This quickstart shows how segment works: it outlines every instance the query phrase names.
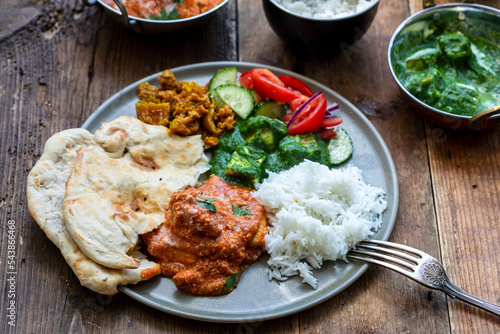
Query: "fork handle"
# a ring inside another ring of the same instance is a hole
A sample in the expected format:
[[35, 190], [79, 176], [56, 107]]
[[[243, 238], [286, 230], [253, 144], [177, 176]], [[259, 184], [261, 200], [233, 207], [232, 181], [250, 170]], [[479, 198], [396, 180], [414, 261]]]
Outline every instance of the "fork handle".
[[451, 297], [455, 298], [455, 297], [463, 301], [478, 307], [484, 310], [492, 313], [500, 317], [500, 306], [481, 299], [464, 292], [457, 287], [449, 284], [445, 286], [447, 287], [443, 287], [443, 291], [447, 293]]

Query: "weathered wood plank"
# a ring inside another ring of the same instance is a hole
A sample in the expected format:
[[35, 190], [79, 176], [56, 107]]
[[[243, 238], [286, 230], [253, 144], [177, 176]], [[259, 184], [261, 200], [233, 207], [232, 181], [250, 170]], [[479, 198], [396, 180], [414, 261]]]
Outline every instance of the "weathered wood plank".
[[[500, 235], [495, 218], [500, 202], [500, 155], [499, 129], [480, 133], [467, 134], [446, 130], [426, 124], [426, 133], [439, 234], [443, 262], [452, 281], [465, 291], [495, 303], [500, 303], [500, 276], [498, 248], [496, 242]], [[497, 333], [500, 329], [500, 322], [498, 318], [458, 301], [453, 301], [449, 301], [450, 323], [453, 333]], [[500, 7], [498, 1], [475, 1], [478, 3], [496, 8]], [[411, 1], [412, 12], [421, 9], [419, 1]], [[450, 3], [455, 1], [436, 1], [436, 4]]]
[[[443, 261], [451, 280], [465, 291], [494, 303], [500, 303], [500, 255], [498, 251], [498, 242], [500, 235], [497, 218], [500, 204], [500, 129], [470, 134], [458, 133], [429, 126], [427, 129], [431, 167]], [[451, 328], [458, 333], [491, 333], [500, 331], [500, 319], [458, 301], [450, 301]]]

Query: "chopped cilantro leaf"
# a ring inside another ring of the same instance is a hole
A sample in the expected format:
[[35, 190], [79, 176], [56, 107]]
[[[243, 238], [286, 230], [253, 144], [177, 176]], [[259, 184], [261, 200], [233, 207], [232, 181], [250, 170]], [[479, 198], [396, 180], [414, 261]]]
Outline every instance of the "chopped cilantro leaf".
[[200, 201], [210, 203], [212, 203], [216, 201], [216, 199], [210, 198], [200, 197], [196, 198]]
[[[150, 14], [149, 19], [154, 20], [173, 20], [180, 19], [181, 17], [178, 13], [176, 9], [177, 8], [173, 8], [168, 14], [165, 9], [160, 10], [159, 14], [161, 14], [159, 16], [151, 15]], [[179, 0], [182, 1], [184, 0]]]
[[235, 215], [235, 216], [239, 216], [252, 215], [252, 213], [248, 208], [247, 206], [238, 207], [237, 205], [232, 204], [232, 208]]
[[217, 212], [217, 210], [214, 204], [211, 204], [217, 200], [210, 198], [208, 198], [198, 197], [196, 203], [197, 204], [213, 212]]
[[171, 10], [168, 16], [168, 19], [171, 20], [180, 19], [181, 17], [178, 13], [176, 9], [177, 8], [175, 8]]
[[230, 203], [232, 207], [233, 213], [237, 216], [252, 215], [252, 213], [248, 208], [247, 206], [238, 207], [238, 206], [233, 204], [230, 197]]
[[174, 3], [179, 3], [180, 4], [184, 3], [184, 0], [173, 0]]
[[239, 273], [240, 272], [237, 272], [232, 275], [228, 277], [227, 278], [224, 287], [225, 290], [229, 290], [230, 289], [234, 286], [236, 289], [237, 285], [237, 277]]

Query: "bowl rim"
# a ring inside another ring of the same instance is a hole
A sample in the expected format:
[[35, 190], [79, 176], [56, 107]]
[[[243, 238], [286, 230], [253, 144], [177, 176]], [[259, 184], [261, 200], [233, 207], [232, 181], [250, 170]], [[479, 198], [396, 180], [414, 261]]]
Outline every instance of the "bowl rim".
[[[393, 78], [401, 90], [403, 90], [413, 101], [426, 108], [443, 116], [464, 119], [471, 119], [473, 116], [455, 114], [443, 111], [427, 104], [417, 98], [412, 94], [402, 85], [393, 68], [392, 63], [392, 52], [396, 38], [397, 38], [403, 29], [420, 17], [433, 12], [437, 12], [445, 10], [451, 10], [459, 12], [462, 12], [466, 10], [476, 10], [476, 11], [494, 15], [500, 18], [500, 10], [489, 6], [469, 3], [452, 3], [448, 4], [444, 4], [425, 9], [413, 14], [403, 21], [395, 30], [389, 42], [387, 50], [387, 59], [390, 71]], [[493, 119], [500, 117], [500, 115], [496, 115], [489, 118]]]
[[[211, 14], [219, 9], [225, 5], [230, 1], [228, 0], [223, 0], [220, 4], [208, 11], [195, 16], [190, 17], [182, 19], [170, 20], [154, 20], [143, 18], [128, 15], [128, 20], [133, 20], [141, 22], [164, 24], [172, 24], [191, 21], [198, 19]], [[119, 16], [123, 16], [120, 10], [112, 8], [101, 0], [95, 0], [100, 4], [107, 10], [108, 10]]]
[[289, 10], [275, 2], [275, 0], [262, 0], [265, 2], [271, 3], [276, 7], [286, 13], [295, 17], [306, 20], [323, 22], [340, 21], [351, 18], [359, 16], [369, 11], [374, 7], [380, 3], [380, 0], [376, 0], [369, 6], [361, 11], [351, 14], [344, 16], [329, 18], [316, 18], [304, 16], [298, 14]]

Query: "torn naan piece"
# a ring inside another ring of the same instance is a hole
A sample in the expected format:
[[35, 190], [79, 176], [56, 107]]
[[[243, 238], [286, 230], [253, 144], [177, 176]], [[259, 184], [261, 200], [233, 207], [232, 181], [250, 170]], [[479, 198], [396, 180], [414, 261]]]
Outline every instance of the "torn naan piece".
[[95, 145], [93, 135], [84, 129], [68, 129], [55, 134], [46, 141], [42, 156], [30, 172], [27, 181], [27, 194], [29, 211], [42, 230], [44, 230], [51, 241], [60, 248], [64, 238], [60, 235], [66, 230], [61, 211], [65, 193], [65, 185], [73, 169], [78, 150], [87, 148]]
[[30, 172], [27, 182], [27, 194], [29, 211], [37, 223], [47, 236], [60, 250], [64, 258], [78, 278], [81, 285], [101, 294], [111, 295], [118, 292], [117, 285], [133, 284], [148, 279], [160, 273], [160, 267], [157, 263], [147, 260], [145, 255], [135, 250], [132, 253], [134, 257], [140, 260], [140, 266], [135, 269], [118, 270], [107, 268], [96, 263], [89, 258], [82, 252], [69, 234], [62, 213], [62, 208], [66, 190], [65, 185], [73, 169], [78, 150], [95, 146], [94, 136], [85, 129], [70, 129], [55, 134], [47, 140], [42, 156]]
[[[200, 136], [182, 137], [172, 135], [166, 127], [147, 125], [132, 117], [121, 117], [112, 122], [106, 123], [95, 133], [96, 142], [106, 149], [91, 148], [78, 152], [74, 169], [66, 185], [66, 195], [63, 207], [63, 213], [68, 231], [81, 250], [91, 259], [104, 266], [117, 269], [136, 268], [140, 262], [128, 254], [137, 244], [139, 235], [152, 231], [164, 221], [165, 212], [172, 194], [187, 185], [195, 183], [200, 175], [207, 170], [208, 160], [203, 152], [203, 145]], [[117, 152], [122, 152], [122, 156], [118, 157]]]
[[[109, 158], [101, 148], [94, 147], [78, 151], [74, 169], [66, 184], [66, 194], [63, 206], [63, 213], [68, 231], [81, 250], [94, 261], [106, 267], [115, 269], [136, 268], [140, 266], [140, 261], [126, 254], [136, 246], [138, 239], [138, 233], [130, 226], [121, 222], [121, 218], [116, 220], [114, 202], [120, 207], [129, 206], [124, 213], [132, 215], [132, 220], [139, 218], [130, 206], [133, 201], [130, 195], [136, 184], [131, 176], [133, 172], [123, 160]], [[156, 226], [153, 222], [150, 227]]]

